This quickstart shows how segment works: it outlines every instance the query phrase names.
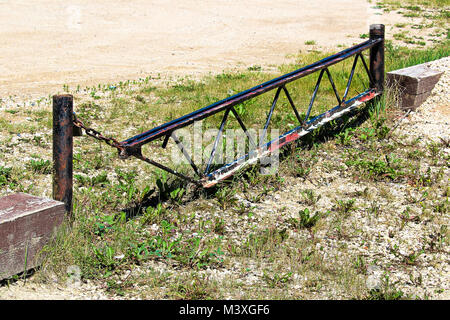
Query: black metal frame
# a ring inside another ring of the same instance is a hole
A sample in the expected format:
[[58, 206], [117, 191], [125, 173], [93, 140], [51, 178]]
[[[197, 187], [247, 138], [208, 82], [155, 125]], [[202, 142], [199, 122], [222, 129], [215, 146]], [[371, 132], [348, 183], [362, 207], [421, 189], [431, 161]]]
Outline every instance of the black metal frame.
[[[256, 159], [266, 156], [286, 143], [295, 140], [323, 124], [347, 112], [361, 104], [381, 94], [383, 90], [384, 70], [384, 25], [372, 25], [370, 31], [370, 39], [312, 64], [239, 93], [169, 122], [125, 140], [120, 143], [123, 148], [120, 154], [123, 158], [134, 156], [184, 179], [201, 185], [205, 187], [209, 187], [232, 174], [246, 163], [252, 162]], [[224, 114], [210, 156], [203, 174], [198, 168], [179, 139], [175, 136], [175, 131], [222, 111]], [[229, 164], [212, 172], [209, 171], [230, 112], [232, 112], [244, 132], [255, 149], [248, 154]], [[142, 155], [141, 148], [144, 145], [164, 136], [162, 147], [165, 148], [170, 137], [172, 137], [200, 179], [189, 177], [154, 161]], [[257, 144], [250, 136], [246, 127], [234, 107], [239, 104], [276, 88], [276, 92], [261, 136]], [[262, 144], [280, 94], [282, 90], [285, 94], [299, 123], [298, 127], [266, 144]], [[320, 71], [305, 117], [302, 119], [287, 89], [286, 84], [318, 71]], [[310, 116], [324, 73], [326, 73], [332, 87], [337, 100], [337, 106], [311, 120], [307, 121]], [[328, 67], [353, 56], [355, 57], [347, 84], [342, 98], [340, 97]], [[370, 88], [353, 98], [346, 100], [353, 79], [358, 60], [360, 59], [369, 78]], [[366, 50], [370, 50], [370, 70], [361, 52]]]

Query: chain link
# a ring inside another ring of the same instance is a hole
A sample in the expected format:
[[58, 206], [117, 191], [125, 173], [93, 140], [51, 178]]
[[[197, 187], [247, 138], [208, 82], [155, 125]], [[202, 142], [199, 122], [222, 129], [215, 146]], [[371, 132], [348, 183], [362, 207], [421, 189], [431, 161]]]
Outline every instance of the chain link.
[[82, 121], [81, 121], [74, 115], [73, 124], [77, 127], [83, 129], [86, 133], [88, 135], [100, 141], [102, 141], [108, 144], [109, 146], [117, 148], [120, 152], [121, 154], [124, 150], [124, 149], [120, 142], [115, 139], [111, 137], [106, 137], [96, 130], [85, 126]]

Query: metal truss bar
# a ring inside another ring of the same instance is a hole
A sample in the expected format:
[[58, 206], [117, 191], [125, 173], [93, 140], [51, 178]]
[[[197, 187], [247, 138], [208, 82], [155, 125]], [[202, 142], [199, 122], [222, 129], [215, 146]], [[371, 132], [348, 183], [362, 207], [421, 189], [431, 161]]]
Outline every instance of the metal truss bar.
[[240, 125], [244, 132], [247, 136], [249, 140], [250, 143], [256, 148], [257, 146], [253, 139], [249, 133], [245, 125], [238, 114], [236, 110], [232, 106], [231, 110], [236, 119]]
[[324, 70], [321, 70], [320, 74], [317, 81], [313, 94], [311, 98], [309, 106], [303, 122], [306, 122], [310, 114], [312, 107], [313, 104], [319, 88], [321, 80], [323, 76]]
[[197, 175], [197, 176], [201, 177], [201, 174], [200, 174], [198, 169], [194, 162], [192, 160], [186, 149], [175, 133], [176, 132], [172, 132], [171, 136], [177, 145], [179, 149], [180, 149], [185, 157], [189, 162], [191, 166]]
[[363, 63], [364, 68], [369, 78], [370, 82], [370, 83], [374, 83], [373, 78], [371, 74], [364, 58], [362, 54], [360, 52], [359, 54], [357, 54], [361, 57], [360, 58]]
[[265, 124], [264, 127], [263, 132], [261, 135], [258, 146], [259, 145], [261, 145], [264, 138], [266, 134], [267, 129], [271, 119], [274, 109], [278, 100], [281, 89], [281, 87], [280, 86], [277, 90], [270, 110]]
[[342, 101], [341, 100], [338, 93], [335, 85], [331, 75], [327, 67], [325, 70], [327, 74], [329, 80], [331, 84], [333, 89], [339, 105], [340, 105]]
[[230, 107], [229, 109], [226, 109], [220, 126], [219, 131], [214, 142], [213, 148], [204, 173], [208, 173], [210, 167], [216, 151], [217, 146], [219, 142], [221, 136], [230, 111]]
[[347, 84], [344, 95], [342, 99], [342, 101], [345, 101], [346, 98], [349, 91], [349, 90], [352, 80], [356, 66], [358, 58], [358, 55], [356, 55], [354, 60], [352, 68]]
[[161, 147], [164, 149], [165, 149], [169, 140], [170, 136], [170, 134], [167, 134], [165, 137]]
[[283, 84], [282, 88], [285, 93], [286, 97], [287, 97], [289, 102], [292, 107], [297, 119], [300, 122], [298, 123], [302, 123], [300, 116], [297, 110], [289, 93], [286, 87]]
[[170, 173], [180, 178], [200, 186], [200, 182], [194, 179], [176, 171], [170, 168], [152, 160], [142, 155], [140, 148], [138, 151], [134, 150], [133, 154], [132, 155], [137, 158], [150, 164]]

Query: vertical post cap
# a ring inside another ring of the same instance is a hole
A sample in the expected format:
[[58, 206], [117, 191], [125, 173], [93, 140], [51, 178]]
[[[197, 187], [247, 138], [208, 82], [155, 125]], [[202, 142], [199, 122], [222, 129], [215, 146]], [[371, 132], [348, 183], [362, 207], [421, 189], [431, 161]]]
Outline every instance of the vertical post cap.
[[370, 35], [370, 38], [384, 38], [385, 32], [385, 25], [383, 24], [371, 24], [370, 27], [369, 31]]

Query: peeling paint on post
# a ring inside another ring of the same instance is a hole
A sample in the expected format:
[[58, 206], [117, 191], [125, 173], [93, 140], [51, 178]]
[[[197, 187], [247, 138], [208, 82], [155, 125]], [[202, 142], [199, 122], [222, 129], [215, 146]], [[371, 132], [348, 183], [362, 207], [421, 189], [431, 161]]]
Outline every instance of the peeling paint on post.
[[66, 214], [72, 216], [73, 160], [73, 95], [57, 95], [53, 96], [53, 199], [63, 202], [65, 205]]
[[385, 27], [383, 24], [371, 24], [369, 33], [371, 40], [382, 40], [370, 49], [370, 72], [372, 77], [370, 86], [376, 89], [380, 92], [382, 92], [384, 88], [384, 76], [385, 68], [384, 49]]

